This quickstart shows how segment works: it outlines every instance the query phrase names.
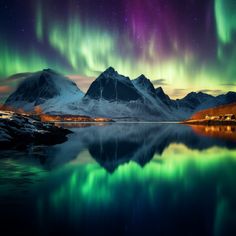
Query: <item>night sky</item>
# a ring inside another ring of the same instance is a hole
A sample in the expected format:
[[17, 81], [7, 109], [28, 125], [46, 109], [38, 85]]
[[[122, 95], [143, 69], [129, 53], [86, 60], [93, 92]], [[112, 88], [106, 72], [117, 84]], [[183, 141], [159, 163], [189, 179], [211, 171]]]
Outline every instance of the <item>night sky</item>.
[[65, 1], [59, 0], [0, 0], [0, 92], [1, 96], [10, 92], [16, 84], [16, 80], [9, 82], [8, 76], [16, 73], [37, 71], [46, 68], [51, 68], [69, 76], [76, 81], [81, 88], [85, 90], [92, 80], [108, 67], [112, 66], [122, 74], [126, 75], [133, 79], [141, 74], [145, 74], [157, 86], [162, 86], [171, 97], [180, 97], [191, 91], [203, 91], [213, 94], [219, 94], [229, 90], [236, 91], [236, 0], [230, 0], [82, 0], [69, 0]]

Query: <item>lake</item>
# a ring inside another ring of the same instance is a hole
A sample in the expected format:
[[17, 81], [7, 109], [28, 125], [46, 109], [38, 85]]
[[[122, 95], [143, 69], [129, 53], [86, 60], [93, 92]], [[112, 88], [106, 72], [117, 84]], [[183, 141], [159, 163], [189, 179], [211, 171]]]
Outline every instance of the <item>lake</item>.
[[29, 146], [27, 151], [13, 150], [0, 151], [0, 220], [1, 224], [0, 233], [19, 235], [82, 235], [192, 235], [200, 236], [208, 235], [217, 236], [236, 235], [236, 148], [235, 129], [227, 126], [223, 131], [212, 127], [198, 128], [178, 124], [144, 123], [125, 123], [103, 124], [64, 124], [73, 131], [64, 143], [51, 146]]

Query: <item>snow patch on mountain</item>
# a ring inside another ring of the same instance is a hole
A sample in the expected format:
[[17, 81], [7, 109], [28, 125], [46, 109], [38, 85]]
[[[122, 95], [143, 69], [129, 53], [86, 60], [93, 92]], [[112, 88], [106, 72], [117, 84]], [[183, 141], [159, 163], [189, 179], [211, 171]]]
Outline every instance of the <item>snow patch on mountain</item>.
[[80, 101], [84, 94], [77, 86], [75, 83], [62, 75], [50, 69], [44, 69], [44, 70], [32, 74], [25, 79], [18, 87], [14, 93], [10, 95], [8, 99], [6, 100], [5, 105], [15, 108], [21, 108], [26, 111], [30, 111], [34, 109], [35, 106], [40, 106], [44, 112], [55, 111], [63, 111], [67, 112], [71, 103], [75, 103]]

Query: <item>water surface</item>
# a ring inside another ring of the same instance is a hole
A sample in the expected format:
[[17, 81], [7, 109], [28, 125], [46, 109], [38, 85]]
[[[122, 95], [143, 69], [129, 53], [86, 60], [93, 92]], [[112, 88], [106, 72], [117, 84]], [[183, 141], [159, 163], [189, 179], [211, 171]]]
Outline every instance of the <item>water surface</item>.
[[0, 186], [1, 230], [11, 232], [15, 231], [23, 235], [48, 235], [58, 233], [89, 235], [141, 235], [236, 235], [236, 143], [234, 139], [219, 135], [206, 135], [206, 132], [197, 132], [195, 128], [177, 124], [129, 123], [125, 124], [98, 124], [97, 126], [75, 125], [70, 124], [70, 128], [74, 132], [65, 143], [49, 147], [43, 146], [30, 146], [27, 151], [1, 151], [0, 166]]

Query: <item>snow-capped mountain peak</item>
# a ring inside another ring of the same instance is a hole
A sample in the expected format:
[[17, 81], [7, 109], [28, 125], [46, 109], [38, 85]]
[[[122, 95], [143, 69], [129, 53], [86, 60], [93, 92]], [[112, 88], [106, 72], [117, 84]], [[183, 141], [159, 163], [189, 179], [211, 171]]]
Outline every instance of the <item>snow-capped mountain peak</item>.
[[145, 96], [151, 97], [155, 97], [156, 96], [155, 91], [155, 89], [152, 83], [151, 82], [145, 75], [141, 74], [141, 75], [132, 81], [134, 85], [139, 91], [141, 93]]
[[88, 97], [92, 99], [104, 99], [110, 101], [129, 101], [142, 99], [142, 97], [134, 86], [130, 79], [129, 78], [119, 74], [111, 67], [109, 67], [109, 68], [99, 75], [97, 79], [91, 84], [86, 94], [85, 93], [85, 97]]
[[33, 73], [28, 76], [9, 97], [6, 101], [4, 105], [16, 108], [21, 108], [27, 111], [35, 109], [33, 107], [40, 105], [43, 110], [50, 110], [54, 106], [55, 109], [58, 105], [62, 106], [73, 101], [79, 101], [83, 96], [82, 92], [73, 81], [51, 69], [44, 69], [44, 70]]
[[118, 72], [112, 67], [108, 67], [102, 74], [105, 76], [113, 76], [118, 74]]

